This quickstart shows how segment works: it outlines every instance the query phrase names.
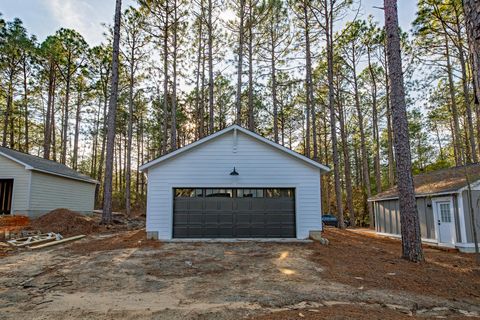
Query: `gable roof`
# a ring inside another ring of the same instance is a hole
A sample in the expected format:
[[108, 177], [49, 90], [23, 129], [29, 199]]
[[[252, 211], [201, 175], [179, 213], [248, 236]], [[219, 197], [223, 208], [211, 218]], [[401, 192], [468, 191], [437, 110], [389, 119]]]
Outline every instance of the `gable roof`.
[[[417, 197], [432, 195], [456, 193], [467, 186], [467, 183], [465, 173], [467, 173], [471, 184], [472, 184], [480, 180], [480, 163], [463, 166], [459, 166], [451, 168], [442, 169], [414, 176], [415, 193]], [[398, 191], [397, 186], [395, 186], [370, 198], [369, 201], [374, 201], [398, 198]]]
[[86, 175], [80, 173], [70, 168], [63, 164], [57, 162], [21, 152], [8, 148], [4, 147], [0, 147], [0, 155], [1, 155], [19, 164], [24, 166], [26, 170], [32, 170], [71, 179], [83, 181], [95, 184], [99, 182]]
[[262, 136], [238, 125], [234, 124], [223, 129], [187, 145], [144, 164], [140, 168], [141, 171], [145, 171], [149, 168], [158, 164], [166, 160], [176, 156], [181, 153], [183, 153], [200, 145], [232, 131], [237, 130], [243, 133], [277, 149], [286, 153], [311, 165], [320, 169], [325, 172], [329, 172], [330, 168], [303, 155], [270, 140], [265, 138]]

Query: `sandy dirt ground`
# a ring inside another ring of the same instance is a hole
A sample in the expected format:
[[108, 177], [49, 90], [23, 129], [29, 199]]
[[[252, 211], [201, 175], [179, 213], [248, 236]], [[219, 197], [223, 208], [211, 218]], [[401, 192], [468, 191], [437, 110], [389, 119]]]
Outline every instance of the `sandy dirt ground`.
[[477, 318], [480, 314], [480, 272], [470, 255], [431, 249], [426, 250], [427, 263], [413, 264], [399, 259], [400, 243], [394, 240], [373, 237], [352, 232], [329, 229], [324, 234], [331, 241], [327, 247], [316, 243], [267, 243], [251, 242], [229, 243], [163, 243], [145, 240], [144, 230], [120, 231], [114, 234], [92, 234], [80, 241], [37, 251], [22, 251], [7, 254], [0, 258], [0, 319], [263, 319], [428, 319], [440, 317], [459, 318]]

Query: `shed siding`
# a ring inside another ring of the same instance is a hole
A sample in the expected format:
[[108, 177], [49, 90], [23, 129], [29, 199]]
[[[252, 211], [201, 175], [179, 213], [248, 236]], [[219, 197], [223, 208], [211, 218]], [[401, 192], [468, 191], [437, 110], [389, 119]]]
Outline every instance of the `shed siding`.
[[58, 208], [67, 208], [74, 211], [86, 213], [93, 211], [94, 206], [95, 184], [80, 181], [32, 171], [30, 210], [30, 214], [35, 216], [52, 210]]
[[[296, 205], [296, 228], [297, 238], [308, 238], [310, 230], [321, 230], [320, 175], [320, 170], [266, 144], [238, 131], [237, 136], [236, 152], [234, 152], [234, 137], [233, 132], [227, 133], [148, 169], [147, 220], [147, 232], [158, 232], [159, 239], [172, 239], [172, 213], [173, 209], [172, 198], [172, 188], [178, 187], [295, 187]], [[239, 175], [235, 177], [229, 175], [235, 165]]]
[[27, 213], [26, 211], [28, 208], [29, 185], [30, 177], [30, 171], [25, 170], [25, 167], [5, 157], [0, 155], [0, 179], [14, 179], [13, 191], [12, 212], [14, 214], [18, 214]]
[[[375, 227], [377, 232], [397, 235], [401, 234], [400, 218], [399, 203], [398, 199], [391, 200], [375, 201], [375, 209], [376, 223]], [[431, 206], [431, 199], [427, 198], [417, 198], [417, 208], [419, 215], [421, 234], [422, 238], [429, 239], [436, 239], [433, 213]]]
[[[462, 192], [464, 211], [466, 231], [467, 243], [473, 243], [473, 227], [471, 215], [470, 210], [470, 203], [468, 195], [468, 191], [464, 191]], [[477, 236], [480, 237], [480, 190], [472, 190], [472, 200], [474, 211], [476, 228]]]

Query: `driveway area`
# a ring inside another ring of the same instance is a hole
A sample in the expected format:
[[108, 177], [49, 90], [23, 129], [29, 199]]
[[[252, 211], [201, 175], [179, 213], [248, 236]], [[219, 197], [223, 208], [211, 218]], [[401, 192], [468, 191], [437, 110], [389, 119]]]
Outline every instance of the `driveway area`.
[[478, 317], [480, 313], [480, 272], [471, 255], [426, 248], [427, 263], [414, 265], [400, 259], [400, 243], [395, 240], [378, 238], [352, 232], [329, 229], [324, 234], [331, 241], [327, 247], [316, 243], [264, 243], [252, 242], [230, 243], [163, 243], [145, 240], [143, 230], [123, 231], [116, 234], [96, 234], [70, 244], [37, 251], [26, 251], [0, 257], [0, 319], [266, 319], [386, 319], [402, 319], [442, 317]]

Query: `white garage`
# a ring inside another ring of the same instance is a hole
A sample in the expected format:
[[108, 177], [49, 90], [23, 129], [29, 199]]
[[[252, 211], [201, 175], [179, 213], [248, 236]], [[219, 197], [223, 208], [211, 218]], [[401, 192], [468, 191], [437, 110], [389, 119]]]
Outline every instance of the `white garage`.
[[330, 168], [237, 125], [233, 125], [143, 165], [140, 169], [148, 174], [147, 201], [147, 221], [146, 230], [149, 238], [169, 240], [175, 238], [292, 238], [303, 239], [308, 238], [311, 231], [318, 231], [322, 230], [321, 213], [321, 174], [328, 172]]

